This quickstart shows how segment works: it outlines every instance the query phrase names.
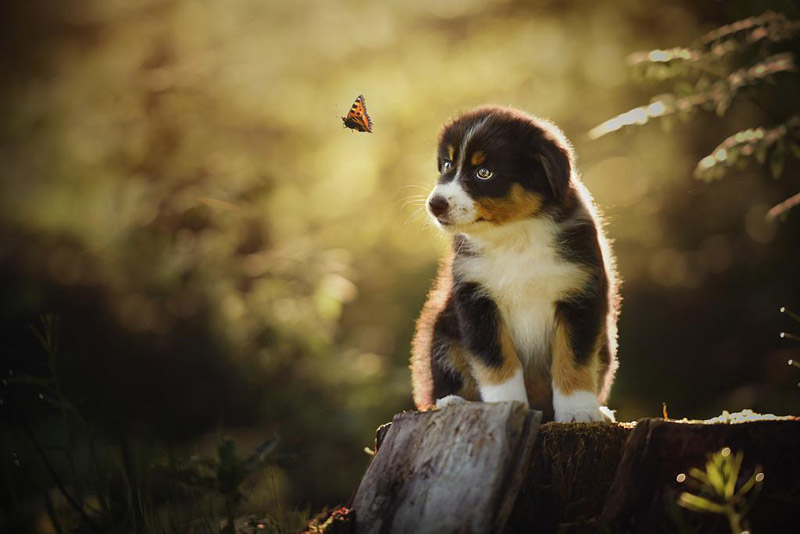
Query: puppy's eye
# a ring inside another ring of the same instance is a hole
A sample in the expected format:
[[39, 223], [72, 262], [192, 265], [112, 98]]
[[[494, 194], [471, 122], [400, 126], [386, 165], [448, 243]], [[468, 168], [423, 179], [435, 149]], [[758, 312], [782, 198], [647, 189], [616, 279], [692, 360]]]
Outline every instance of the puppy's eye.
[[442, 173], [446, 173], [450, 171], [452, 168], [452, 162], [448, 160], [445, 160], [442, 164]]
[[476, 175], [479, 179], [486, 180], [490, 179], [492, 177], [493, 173], [488, 169], [484, 167], [480, 167], [476, 172]]

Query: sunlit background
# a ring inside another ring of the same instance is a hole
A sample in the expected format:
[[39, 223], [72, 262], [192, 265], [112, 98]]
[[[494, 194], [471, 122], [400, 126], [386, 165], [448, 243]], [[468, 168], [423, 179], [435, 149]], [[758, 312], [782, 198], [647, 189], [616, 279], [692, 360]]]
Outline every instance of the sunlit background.
[[[60, 336], [56, 367], [66, 395], [102, 437], [132, 436], [156, 449], [174, 443], [200, 454], [212, 451], [218, 431], [234, 436], [243, 451], [272, 435], [280, 438], [273, 464], [248, 505], [255, 510], [277, 503], [314, 509], [347, 501], [363, 473], [376, 427], [412, 406], [408, 354], [413, 325], [447, 241], [426, 222], [422, 201], [436, 178], [434, 151], [440, 124], [459, 112], [487, 102], [515, 106], [557, 122], [574, 143], [581, 175], [604, 213], [624, 283], [618, 374], [610, 402], [621, 420], [661, 416], [702, 418], [745, 408], [778, 413], [798, 412], [800, 375], [785, 364], [800, 348], [778, 334], [792, 327], [778, 308], [800, 308], [800, 213], [791, 212], [781, 221], [765, 221], [767, 209], [798, 191], [798, 165], [789, 163], [780, 181], [756, 165], [709, 184], [692, 178], [696, 163], [736, 130], [771, 121], [769, 114], [797, 108], [797, 98], [739, 99], [725, 118], [702, 112], [665, 130], [658, 121], [591, 140], [587, 132], [611, 117], [647, 103], [659, 85], [633, 77], [626, 58], [637, 51], [687, 45], [712, 28], [766, 10], [768, 2], [644, 2], [640, 0], [547, 2], [417, 0], [403, 2], [107, 0], [45, 2], [19, 3], [1, 23], [0, 252], [4, 373], [42, 372], [44, 357], [33, 332], [45, 312], [56, 316]], [[25, 500], [45, 475], [35, 455], [15, 446], [22, 440], [7, 418], [2, 431], [6, 482]], [[18, 395], [32, 427], [44, 437], [56, 426], [31, 389]], [[375, 126], [372, 135], [344, 129], [341, 118], [362, 93]], [[795, 3], [774, 3], [796, 19]]]

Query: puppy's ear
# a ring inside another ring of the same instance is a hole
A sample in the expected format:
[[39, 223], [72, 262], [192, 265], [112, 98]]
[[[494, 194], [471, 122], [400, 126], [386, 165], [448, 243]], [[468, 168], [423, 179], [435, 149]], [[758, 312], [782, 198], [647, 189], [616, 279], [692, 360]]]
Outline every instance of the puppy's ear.
[[536, 157], [549, 184], [554, 197], [558, 199], [562, 198], [568, 187], [572, 169], [572, 157], [568, 149], [561, 146], [550, 140], [543, 139], [538, 142]]

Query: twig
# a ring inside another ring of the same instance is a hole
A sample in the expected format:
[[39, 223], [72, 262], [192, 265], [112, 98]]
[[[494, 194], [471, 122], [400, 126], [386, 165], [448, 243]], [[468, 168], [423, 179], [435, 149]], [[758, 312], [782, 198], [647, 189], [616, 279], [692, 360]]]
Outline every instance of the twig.
[[800, 193], [797, 193], [780, 203], [773, 207], [767, 212], [766, 217], [768, 220], [772, 220], [783, 214], [794, 207], [800, 204]]

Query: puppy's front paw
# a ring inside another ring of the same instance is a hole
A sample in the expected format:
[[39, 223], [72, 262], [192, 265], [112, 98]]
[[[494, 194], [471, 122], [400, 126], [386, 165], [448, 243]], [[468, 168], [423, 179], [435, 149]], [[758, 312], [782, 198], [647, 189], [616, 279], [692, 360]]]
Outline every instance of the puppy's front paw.
[[584, 410], [570, 410], [560, 413], [555, 411], [555, 422], [576, 422], [581, 423], [598, 422], [606, 420], [603, 414], [599, 409], [588, 409]]
[[556, 388], [554, 391], [553, 402], [556, 422], [577, 422], [581, 423], [596, 422], [607, 420], [599, 405], [598, 399], [594, 393], [587, 391], [578, 391], [568, 394], [562, 394]]
[[439, 409], [451, 405], [456, 405], [465, 403], [467, 401], [461, 397], [456, 395], [450, 395], [436, 400], [436, 408]]

